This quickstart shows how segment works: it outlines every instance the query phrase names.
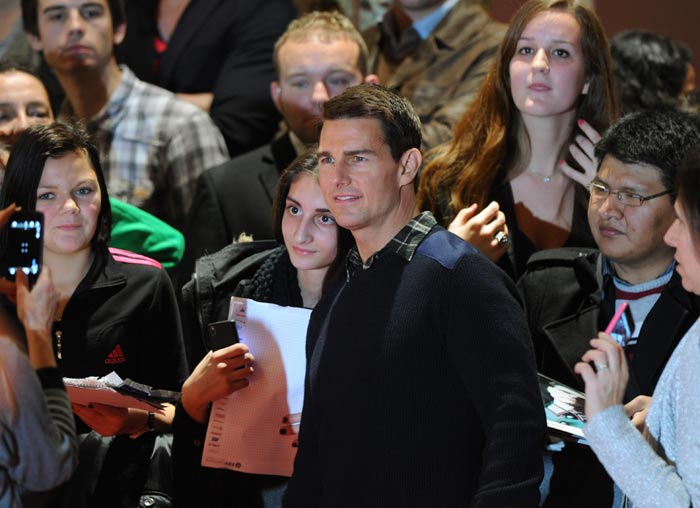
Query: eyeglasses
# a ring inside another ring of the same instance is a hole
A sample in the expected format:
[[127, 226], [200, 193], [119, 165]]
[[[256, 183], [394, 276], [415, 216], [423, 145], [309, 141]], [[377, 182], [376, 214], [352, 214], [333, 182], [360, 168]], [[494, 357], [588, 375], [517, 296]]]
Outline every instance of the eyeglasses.
[[632, 206], [636, 207], [640, 206], [646, 201], [659, 197], [673, 193], [673, 190], [667, 190], [653, 195], [645, 196], [630, 192], [616, 190], [612, 190], [603, 184], [595, 182], [591, 182], [588, 186], [591, 198], [597, 201], [605, 199], [611, 194], [616, 195], [619, 202], [626, 206]]

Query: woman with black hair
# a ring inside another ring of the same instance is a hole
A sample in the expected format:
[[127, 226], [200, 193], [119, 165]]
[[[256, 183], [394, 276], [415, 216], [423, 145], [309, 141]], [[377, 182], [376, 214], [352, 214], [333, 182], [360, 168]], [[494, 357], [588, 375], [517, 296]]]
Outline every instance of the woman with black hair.
[[[58, 303], [53, 318], [53, 344], [59, 369], [64, 377], [79, 378], [108, 375], [113, 370], [121, 377], [163, 389], [178, 390], [187, 374], [179, 315], [174, 292], [167, 274], [152, 259], [122, 251], [111, 251], [108, 247], [112, 220], [110, 204], [98, 154], [87, 133], [81, 126], [57, 122], [50, 125], [31, 127], [22, 133], [14, 145], [8, 162], [0, 201], [4, 207], [14, 202], [24, 210], [35, 210], [44, 213], [44, 240], [43, 263], [50, 269], [58, 296]], [[81, 464], [66, 495], [80, 495], [80, 501], [73, 499], [66, 504], [73, 506], [136, 506], [143, 489], [156, 434], [170, 430], [175, 407], [170, 406], [162, 413], [95, 404], [90, 407], [74, 404], [72, 409], [80, 419], [77, 430], [82, 436], [81, 451], [86, 451], [88, 441], [103, 451], [81, 454]]]
[[[185, 308], [183, 319], [191, 322], [188, 341], [209, 350], [205, 331], [201, 325], [226, 319], [231, 295], [287, 306], [313, 308], [325, 290], [342, 278], [346, 254], [353, 243], [350, 232], [337, 226], [326, 204], [318, 182], [317, 146], [312, 146], [296, 159], [280, 176], [273, 205], [273, 228], [280, 245], [240, 258], [227, 274], [215, 269], [216, 280], [206, 282], [199, 273], [183, 290]], [[217, 351], [208, 351], [183, 386], [182, 400], [175, 417], [175, 453], [177, 485], [187, 486], [178, 493], [178, 506], [263, 506], [268, 508], [281, 506], [281, 500], [288, 478], [207, 470], [206, 474], [200, 466], [203, 441], [210, 403], [246, 386], [253, 359], [245, 345], [237, 344]], [[197, 262], [198, 269], [212, 259], [227, 259], [250, 246], [243, 243], [230, 246]], [[211, 305], [214, 311], [205, 318], [199, 307], [202, 300], [200, 289], [206, 285], [217, 286]], [[197, 489], [185, 479], [197, 477], [201, 483]], [[228, 290], [226, 279], [235, 280], [235, 290]], [[247, 274], [241, 281], [230, 274]], [[270, 247], [270, 242], [262, 242], [263, 246]], [[234, 492], [235, 502], [231, 498], [230, 492]], [[254, 270], [246, 272], [252, 266]]]

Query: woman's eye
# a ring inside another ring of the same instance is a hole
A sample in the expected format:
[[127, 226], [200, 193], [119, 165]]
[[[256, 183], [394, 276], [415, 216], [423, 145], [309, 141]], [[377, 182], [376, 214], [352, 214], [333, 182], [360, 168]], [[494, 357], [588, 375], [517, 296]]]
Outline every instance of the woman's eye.
[[553, 51], [554, 55], [561, 58], [569, 58], [570, 56], [570, 52], [564, 49], [557, 49]]
[[520, 47], [522, 48], [518, 49], [518, 53], [524, 55], [529, 55], [533, 53], [533, 52], [532, 48], [528, 47]]
[[300, 214], [301, 212], [300, 208], [298, 206], [294, 205], [289, 205], [287, 208], [287, 209], [290, 214], [291, 215], [296, 216]]
[[322, 215], [318, 217], [318, 219], [322, 224], [327, 225], [333, 225], [336, 223], [334, 218], [332, 216], [328, 215]]
[[78, 195], [84, 196], [87, 195], [91, 194], [93, 191], [93, 189], [88, 187], [83, 187], [78, 189], [74, 192]]
[[37, 196], [37, 200], [48, 200], [53, 198], [54, 196], [54, 194], [49, 192], [40, 194]]

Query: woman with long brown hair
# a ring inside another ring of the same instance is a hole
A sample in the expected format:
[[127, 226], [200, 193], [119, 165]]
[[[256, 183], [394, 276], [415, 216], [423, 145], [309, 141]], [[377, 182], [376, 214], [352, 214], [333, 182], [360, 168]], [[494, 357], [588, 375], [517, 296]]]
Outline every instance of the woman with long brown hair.
[[572, 0], [530, 0], [519, 9], [512, 19], [494, 62], [477, 96], [456, 127], [453, 140], [430, 153], [419, 186], [419, 206], [433, 212], [442, 224], [474, 245], [516, 279], [523, 271], [530, 255], [540, 249], [593, 244], [585, 214], [586, 188], [597, 170], [592, 149], [600, 134], [618, 114], [618, 105], [608, 44], [599, 20], [593, 12]]

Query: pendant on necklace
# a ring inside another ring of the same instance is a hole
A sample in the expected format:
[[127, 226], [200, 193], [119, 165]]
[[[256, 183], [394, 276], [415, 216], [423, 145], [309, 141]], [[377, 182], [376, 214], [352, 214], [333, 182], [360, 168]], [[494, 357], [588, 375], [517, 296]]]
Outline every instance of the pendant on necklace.
[[549, 176], [544, 176], [543, 178], [543, 182], [545, 183], [549, 183], [551, 180], [551, 176], [547, 175]]

